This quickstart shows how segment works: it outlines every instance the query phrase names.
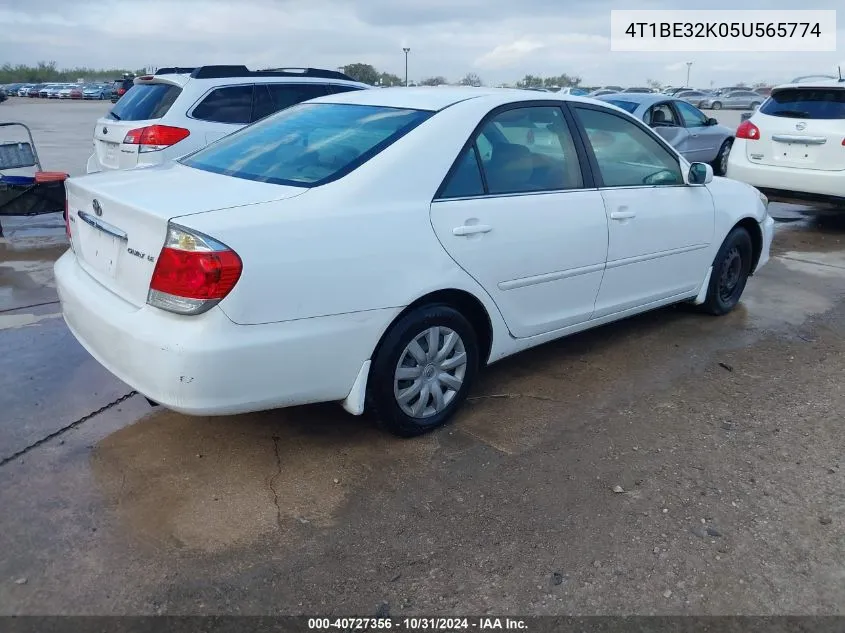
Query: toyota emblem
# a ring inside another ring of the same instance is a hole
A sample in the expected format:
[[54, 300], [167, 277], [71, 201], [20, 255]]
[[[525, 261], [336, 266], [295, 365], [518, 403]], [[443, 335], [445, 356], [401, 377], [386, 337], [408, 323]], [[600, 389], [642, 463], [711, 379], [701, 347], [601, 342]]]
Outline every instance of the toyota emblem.
[[92, 206], [95, 213], [98, 217], [102, 215], [103, 211], [101, 206], [98, 200], [94, 199], [92, 203]]
[[796, 124], [796, 130], [801, 131], [805, 129], [806, 127], [806, 123], [804, 122], [800, 122]]
[[105, 135], [108, 134], [108, 129], [105, 125], [102, 129], [102, 133]]

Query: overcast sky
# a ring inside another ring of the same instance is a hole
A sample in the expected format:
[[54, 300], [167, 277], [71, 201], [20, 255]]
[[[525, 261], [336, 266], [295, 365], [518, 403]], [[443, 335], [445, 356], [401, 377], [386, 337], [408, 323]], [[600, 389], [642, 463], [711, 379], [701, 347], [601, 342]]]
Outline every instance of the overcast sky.
[[[208, 63], [244, 63], [250, 66], [316, 66], [332, 68], [355, 62], [369, 63], [382, 70], [404, 76], [403, 46], [411, 47], [409, 76], [413, 80], [439, 74], [456, 81], [469, 72], [475, 72], [488, 84], [514, 81], [529, 73], [542, 75], [577, 74], [588, 84], [641, 84], [649, 78], [680, 86], [686, 77], [685, 60], [693, 61], [691, 83], [700, 88], [743, 81], [783, 82], [801, 74], [834, 74], [840, 62], [845, 73], [845, 15], [838, 16], [839, 53], [611, 53], [609, 41], [610, 9], [673, 9], [692, 8], [679, 0], [643, 0], [623, 3], [604, 0], [101, 0], [0, 0], [0, 62], [32, 64], [40, 60], [55, 60], [60, 67], [80, 66], [137, 68], [170, 65], [193, 66]], [[778, 1], [745, 0], [741, 8], [797, 9], [806, 3]], [[821, 0], [805, 8], [836, 9], [839, 1]], [[699, 8], [737, 8], [735, 3], [720, 1]]]

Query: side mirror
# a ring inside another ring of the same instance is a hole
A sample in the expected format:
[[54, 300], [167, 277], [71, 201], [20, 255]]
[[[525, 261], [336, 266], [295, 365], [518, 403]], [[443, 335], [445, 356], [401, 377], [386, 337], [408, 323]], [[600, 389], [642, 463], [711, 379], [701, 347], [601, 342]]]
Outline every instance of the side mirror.
[[697, 162], [691, 164], [688, 176], [688, 184], [693, 185], [704, 185], [713, 181], [713, 169], [709, 164]]
[[709, 126], [713, 126], [718, 125], [718, 123], [717, 119], [711, 117], [707, 119], [707, 125]]

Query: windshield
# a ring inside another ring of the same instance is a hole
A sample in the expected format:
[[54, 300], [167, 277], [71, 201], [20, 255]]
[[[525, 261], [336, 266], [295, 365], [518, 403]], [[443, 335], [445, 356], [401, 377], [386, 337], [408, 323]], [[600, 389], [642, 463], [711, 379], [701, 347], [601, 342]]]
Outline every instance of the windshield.
[[767, 115], [790, 118], [815, 119], [845, 119], [845, 89], [834, 87], [832, 88], [813, 88], [787, 89], [774, 92], [760, 108], [760, 112]]
[[317, 186], [344, 176], [380, 152], [431, 116], [432, 112], [364, 105], [317, 103], [294, 106], [251, 125], [183, 159], [182, 163], [193, 168], [255, 181], [306, 187]]
[[603, 100], [624, 110], [630, 113], [634, 113], [634, 112], [640, 104], [624, 100], [616, 99], [610, 99], [604, 98]]

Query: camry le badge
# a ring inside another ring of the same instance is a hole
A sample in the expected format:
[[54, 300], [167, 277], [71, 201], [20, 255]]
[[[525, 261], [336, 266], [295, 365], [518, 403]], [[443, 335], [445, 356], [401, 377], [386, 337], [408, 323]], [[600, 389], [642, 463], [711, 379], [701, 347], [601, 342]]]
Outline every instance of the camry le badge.
[[101, 217], [103, 212], [100, 204], [98, 200], [94, 199], [92, 203], [92, 206], [95, 213], [99, 218], [100, 215]]

